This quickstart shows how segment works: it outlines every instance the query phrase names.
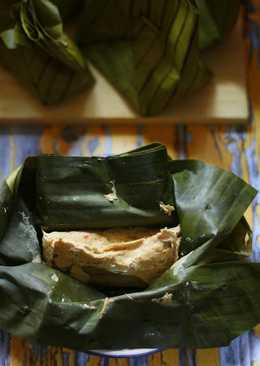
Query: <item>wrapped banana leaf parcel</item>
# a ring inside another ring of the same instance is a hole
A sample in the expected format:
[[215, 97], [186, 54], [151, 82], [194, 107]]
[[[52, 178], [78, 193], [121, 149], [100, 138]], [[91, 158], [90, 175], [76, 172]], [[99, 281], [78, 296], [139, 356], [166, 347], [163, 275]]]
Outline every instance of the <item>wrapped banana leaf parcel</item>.
[[[75, 94], [93, 85], [94, 79], [89, 70], [80, 50], [73, 40], [64, 32], [63, 18], [67, 18], [69, 14], [74, 14], [76, 5], [80, 3], [80, 1], [71, 0], [51, 2], [47, 0], [28, 0], [24, 1], [14, 1], [13, 5], [6, 5], [5, 12], [9, 11], [11, 24], [3, 29], [0, 28], [0, 62], [7, 68], [35, 94], [44, 104], [53, 104], [58, 103]], [[0, 11], [0, 22], [1, 20], [1, 9]]]
[[[239, 12], [240, 4], [239, 0], [112, 0], [14, 0], [10, 1], [4, 0], [0, 6], [0, 62], [13, 72], [45, 104], [59, 103], [82, 90], [93, 86], [94, 79], [88, 67], [88, 61], [101, 72], [127, 100], [137, 112], [143, 115], [152, 115], [160, 113], [168, 105], [188, 94], [195, 92], [209, 81], [211, 74], [204, 61], [202, 51], [224, 39], [235, 23]], [[68, 35], [72, 19], [74, 26], [74, 37]]]
[[77, 157], [41, 156], [28, 158], [21, 167], [1, 184], [0, 195], [0, 327], [15, 335], [46, 344], [64, 346], [81, 350], [156, 347], [211, 347], [227, 345], [231, 340], [260, 322], [260, 264], [249, 261], [251, 250], [251, 230], [243, 214], [255, 197], [256, 191], [238, 177], [229, 172], [196, 160], [175, 161], [170, 159], [164, 146], [159, 144], [152, 144], [124, 154], [108, 157]]
[[85, 0], [85, 11], [80, 29], [80, 47], [85, 50], [85, 55], [128, 100], [142, 115], [152, 115], [160, 113], [168, 104], [180, 99], [187, 94], [195, 92], [209, 81], [211, 74], [204, 62], [200, 48], [204, 49], [223, 39], [228, 31], [232, 28], [237, 18], [240, 6], [240, 1], [204, 0], [193, 1], [189, 0], [137, 0], [133, 1], [107, 0]]

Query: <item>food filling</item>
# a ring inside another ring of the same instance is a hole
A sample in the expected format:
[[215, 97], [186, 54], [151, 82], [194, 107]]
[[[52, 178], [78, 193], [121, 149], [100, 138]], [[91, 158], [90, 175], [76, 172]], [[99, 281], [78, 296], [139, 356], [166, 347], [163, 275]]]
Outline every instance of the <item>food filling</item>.
[[43, 255], [46, 262], [51, 266], [68, 273], [73, 277], [82, 282], [111, 287], [145, 287], [169, 268], [178, 258], [178, 253], [180, 238], [180, 231], [179, 227], [159, 229], [153, 228], [129, 228], [86, 231], [79, 232], [79, 231], [43, 233]]

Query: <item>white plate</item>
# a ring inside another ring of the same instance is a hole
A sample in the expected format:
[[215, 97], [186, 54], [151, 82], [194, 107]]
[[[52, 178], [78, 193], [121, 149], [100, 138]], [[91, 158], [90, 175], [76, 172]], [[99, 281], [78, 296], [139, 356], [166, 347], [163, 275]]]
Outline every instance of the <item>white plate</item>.
[[117, 358], [121, 358], [138, 357], [145, 356], [161, 351], [158, 349], [152, 348], [150, 349], [135, 349], [129, 350], [131, 349], [119, 350], [112, 351], [104, 350], [90, 350], [89, 353], [99, 356], [112, 357]]

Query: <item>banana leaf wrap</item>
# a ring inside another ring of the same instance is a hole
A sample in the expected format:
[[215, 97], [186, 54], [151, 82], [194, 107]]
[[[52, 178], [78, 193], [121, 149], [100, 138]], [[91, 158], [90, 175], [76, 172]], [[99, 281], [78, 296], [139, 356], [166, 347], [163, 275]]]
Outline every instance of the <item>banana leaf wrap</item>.
[[195, 0], [200, 12], [200, 27], [199, 36], [200, 48], [204, 49], [224, 39], [225, 35], [230, 31], [236, 22], [239, 14], [240, 6], [240, 0], [231, 0], [227, 1], [223, 0]]
[[60, 102], [66, 98], [79, 92], [93, 85], [94, 80], [79, 49], [76, 45], [66, 34], [63, 29], [63, 22], [57, 7], [48, 0], [27, 1], [16, 4], [14, 15], [15, 17], [15, 24], [11, 28], [6, 30], [0, 34], [0, 53], [1, 63], [7, 68], [14, 73], [17, 78], [24, 83], [46, 104], [52, 104]]
[[157, 1], [159, 0], [124, 1], [112, 0], [108, 2], [104, 0], [97, 1], [87, 0], [85, 4], [85, 12], [83, 17], [79, 40], [81, 48], [85, 50], [86, 56], [125, 97], [133, 107], [143, 115], [151, 115], [158, 114], [174, 99], [198, 89], [208, 81], [210, 74], [201, 59], [198, 45], [199, 15], [197, 10], [189, 0]]
[[[201, 51], [224, 38], [236, 21], [239, 10], [239, 0], [224, 1], [190, 0], [123, 0], [84, 0], [12, 0], [8, 2], [4, 0], [0, 6], [0, 61], [8, 68], [36, 94], [44, 104], [56, 104], [70, 96], [92, 86], [94, 79], [87, 66], [88, 60], [118, 89], [135, 110], [143, 115], [154, 115], [160, 113], [168, 105], [201, 88], [211, 78], [211, 73], [204, 63]], [[64, 26], [70, 18], [74, 19], [74, 37], [77, 41], [78, 45], [64, 32]], [[32, 58], [34, 61], [32, 75], [27, 72]]]
[[[177, 346], [198, 347], [225, 346], [234, 338], [257, 324], [260, 320], [260, 264], [249, 262], [251, 231], [243, 215], [257, 193], [253, 188], [231, 173], [198, 161], [173, 161], [168, 157], [165, 147], [159, 144], [153, 144], [128, 153], [106, 158], [82, 158], [46, 156], [28, 158], [24, 165], [3, 182], [0, 191], [0, 326], [13, 334], [46, 344], [71, 347], [79, 350]], [[144, 225], [152, 223], [163, 226], [180, 224], [182, 232], [181, 256], [178, 261], [149, 287], [138, 292], [125, 294], [124, 289], [111, 297], [107, 293], [83, 284], [41, 262], [41, 240], [40, 225], [59, 228], [90, 228], [103, 226]], [[174, 217], [163, 215], [159, 208], [159, 201], [174, 203], [176, 210]], [[112, 180], [119, 200], [107, 203], [103, 195], [111, 191]]]

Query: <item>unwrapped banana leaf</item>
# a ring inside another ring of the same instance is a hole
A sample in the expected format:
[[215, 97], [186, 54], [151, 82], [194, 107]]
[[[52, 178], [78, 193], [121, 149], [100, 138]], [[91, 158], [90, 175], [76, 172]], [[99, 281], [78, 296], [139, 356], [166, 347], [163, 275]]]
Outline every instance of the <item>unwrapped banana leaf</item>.
[[195, 0], [200, 12], [200, 27], [199, 36], [200, 48], [204, 49], [224, 39], [225, 35], [230, 31], [236, 22], [239, 14], [240, 6], [240, 0]]
[[200, 58], [198, 43], [198, 29], [199, 15], [196, 9], [189, 0], [160, 1], [156, 0], [121, 1], [115, 0], [107, 1], [101, 0], [97, 2], [89, 0], [85, 2], [85, 12], [83, 17], [80, 35], [80, 46], [85, 49], [85, 55], [128, 100], [134, 108], [144, 115], [151, 115], [161, 112], [174, 97], [183, 95], [192, 90], [196, 90], [208, 81], [209, 73]]
[[[210, 347], [227, 345], [231, 340], [260, 322], [260, 264], [249, 262], [251, 233], [243, 214], [255, 196], [255, 190], [233, 174], [199, 161], [174, 161], [169, 159], [165, 147], [159, 144], [153, 144], [128, 153], [106, 158], [86, 158], [46, 156], [28, 158], [23, 165], [2, 184], [0, 191], [0, 326], [13, 334], [46, 344], [71, 347], [79, 350], [177, 346], [182, 347]], [[128, 293], [124, 289], [112, 296], [107, 292], [83, 284], [41, 262], [41, 227], [52, 229], [69, 229], [110, 227], [135, 225], [142, 226], [150, 224], [164, 226], [181, 225], [182, 239], [179, 260], [149, 287], [138, 292]], [[173, 205], [176, 209], [174, 216], [168, 216], [160, 208], [160, 202]], [[113, 192], [114, 200], [107, 200], [107, 194]]]
[[4, 32], [0, 36], [0, 54], [1, 62], [32, 90], [44, 103], [51, 104], [59, 102], [63, 100], [67, 97], [79, 92], [84, 88], [92, 86], [94, 81], [93, 77], [88, 69], [79, 49], [68, 36], [64, 33], [62, 20], [57, 7], [47, 0], [21, 2], [16, 9], [16, 23], [14, 27]]

